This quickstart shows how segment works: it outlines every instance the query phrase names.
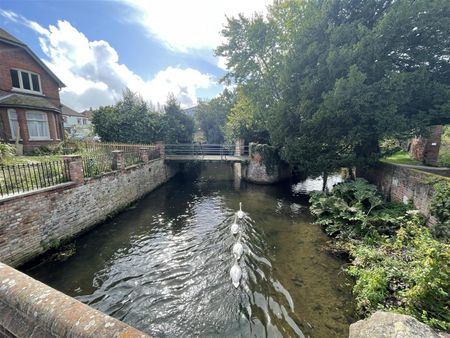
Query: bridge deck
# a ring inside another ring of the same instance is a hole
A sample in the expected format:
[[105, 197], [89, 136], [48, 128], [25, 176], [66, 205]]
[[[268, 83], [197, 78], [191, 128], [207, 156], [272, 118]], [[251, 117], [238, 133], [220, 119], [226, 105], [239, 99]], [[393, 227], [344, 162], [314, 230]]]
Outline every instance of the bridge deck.
[[168, 161], [196, 161], [213, 162], [217, 161], [238, 162], [243, 162], [249, 159], [248, 156], [221, 155], [165, 155], [165, 160]]

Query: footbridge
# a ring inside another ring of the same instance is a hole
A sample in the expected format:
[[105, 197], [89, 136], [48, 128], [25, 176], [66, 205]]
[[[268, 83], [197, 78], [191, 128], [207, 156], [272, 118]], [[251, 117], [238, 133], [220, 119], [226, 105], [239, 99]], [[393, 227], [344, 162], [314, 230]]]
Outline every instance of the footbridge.
[[163, 149], [164, 159], [167, 161], [176, 161], [183, 162], [192, 161], [215, 162], [221, 161], [224, 162], [243, 162], [249, 160], [248, 146], [236, 144], [237, 145], [217, 144], [165, 144]]

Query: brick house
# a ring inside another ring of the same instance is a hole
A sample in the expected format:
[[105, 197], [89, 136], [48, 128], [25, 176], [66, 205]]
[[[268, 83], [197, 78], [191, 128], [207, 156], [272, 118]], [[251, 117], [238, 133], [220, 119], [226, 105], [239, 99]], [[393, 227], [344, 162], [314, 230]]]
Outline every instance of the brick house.
[[65, 85], [26, 45], [4, 30], [0, 28], [0, 142], [8, 142], [13, 143], [19, 137], [19, 143], [23, 145], [23, 151], [27, 153], [40, 146], [52, 144], [60, 142], [64, 137], [59, 90]]

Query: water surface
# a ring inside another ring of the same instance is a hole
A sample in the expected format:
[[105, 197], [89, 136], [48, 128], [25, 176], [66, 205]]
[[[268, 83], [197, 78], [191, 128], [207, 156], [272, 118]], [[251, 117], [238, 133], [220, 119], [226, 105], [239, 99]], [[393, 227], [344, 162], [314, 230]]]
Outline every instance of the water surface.
[[[294, 196], [290, 185], [262, 186], [235, 182], [230, 167], [210, 164], [199, 173], [186, 174], [176, 178], [153, 192], [113, 219], [75, 240], [76, 254], [64, 261], [47, 261], [27, 269], [26, 273], [71, 296], [156, 337], [347, 337], [353, 309], [349, 283], [342, 271], [343, 262], [326, 251], [327, 237], [318, 226], [312, 224], [305, 197]], [[244, 255], [240, 262], [243, 273], [242, 285], [237, 289], [230, 283], [229, 270], [233, 263], [231, 249], [235, 241], [230, 232], [230, 227], [241, 200], [247, 215], [241, 225]]]

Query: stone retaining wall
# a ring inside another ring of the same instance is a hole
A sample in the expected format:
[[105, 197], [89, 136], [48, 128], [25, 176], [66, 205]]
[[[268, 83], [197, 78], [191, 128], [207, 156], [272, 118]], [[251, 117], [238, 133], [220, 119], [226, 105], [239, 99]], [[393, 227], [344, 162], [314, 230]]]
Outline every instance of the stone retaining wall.
[[149, 336], [138, 330], [118, 320], [108, 316], [74, 299], [63, 294], [4, 264], [0, 263], [0, 337], [44, 337], [48, 338], [57, 337], [101, 337], [144, 338]]
[[250, 156], [250, 160], [246, 163], [242, 164], [241, 175], [242, 179], [253, 183], [260, 184], [270, 184], [277, 183], [284, 180], [289, 178], [291, 175], [291, 168], [285, 163], [280, 161], [275, 167], [270, 174], [267, 171], [266, 165], [263, 159], [259, 153], [255, 153]]
[[0, 199], [0, 261], [13, 266], [18, 266], [43, 253], [50, 248], [82, 232], [103, 221], [108, 216], [117, 212], [154, 189], [171, 178], [177, 172], [177, 168], [165, 164], [161, 158], [144, 164], [136, 165], [126, 169], [122, 168], [99, 178], [83, 179], [81, 160], [75, 160], [70, 166], [72, 182], [15, 196]]

